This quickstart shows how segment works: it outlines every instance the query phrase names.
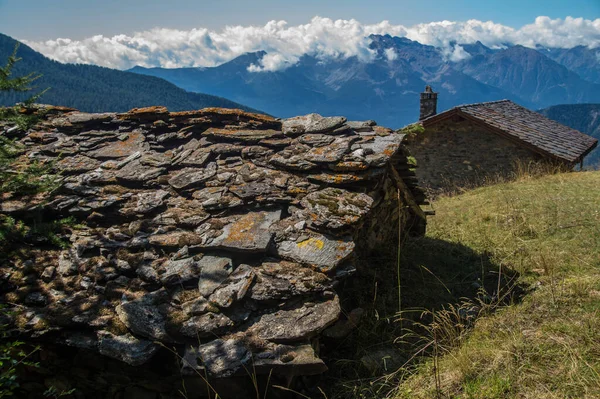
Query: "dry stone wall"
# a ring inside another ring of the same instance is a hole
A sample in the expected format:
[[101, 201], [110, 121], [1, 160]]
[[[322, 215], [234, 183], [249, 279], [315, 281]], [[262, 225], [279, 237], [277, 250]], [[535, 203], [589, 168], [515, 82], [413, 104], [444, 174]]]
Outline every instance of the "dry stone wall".
[[314, 114], [283, 120], [229, 109], [208, 109], [186, 112], [170, 112], [162, 107], [135, 109], [125, 114], [89, 114], [56, 107], [45, 107], [43, 121], [26, 134], [6, 125], [3, 133], [13, 135], [27, 149], [20, 162], [50, 162], [62, 178], [60, 190], [50, 199], [9, 195], [2, 198], [0, 213], [17, 217], [38, 213], [47, 218], [73, 217], [77, 222], [67, 237], [71, 244], [68, 249], [30, 248], [25, 258], [15, 258], [1, 267], [3, 301], [17, 305], [14, 325], [20, 334], [73, 348], [94, 352], [133, 366], [148, 364], [164, 345], [177, 348], [184, 360], [181, 373], [192, 376], [199, 372], [214, 377], [229, 377], [246, 373], [245, 368], [251, 362], [255, 371], [289, 376], [319, 374], [327, 368], [318, 355], [319, 337], [330, 330], [330, 336], [346, 335], [337, 286], [367, 265], [368, 252], [396, 237], [399, 222], [404, 231], [423, 234], [426, 221], [414, 194], [415, 180], [407, 161], [404, 136], [368, 122], [348, 122], [342, 117], [324, 117]]

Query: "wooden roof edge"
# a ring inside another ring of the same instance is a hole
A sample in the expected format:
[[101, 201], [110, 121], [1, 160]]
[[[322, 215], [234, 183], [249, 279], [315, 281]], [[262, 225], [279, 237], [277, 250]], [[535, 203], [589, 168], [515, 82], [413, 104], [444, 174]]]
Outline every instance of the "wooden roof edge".
[[[580, 162], [581, 161], [593, 150], [598, 146], [598, 141], [599, 140], [595, 139], [595, 142], [583, 153], [579, 156], [576, 162]], [[592, 137], [591, 135], [590, 137]]]

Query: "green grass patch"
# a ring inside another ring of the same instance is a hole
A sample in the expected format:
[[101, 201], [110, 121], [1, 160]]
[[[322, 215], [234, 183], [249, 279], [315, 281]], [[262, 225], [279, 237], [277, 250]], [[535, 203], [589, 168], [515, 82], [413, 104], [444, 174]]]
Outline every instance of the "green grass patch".
[[[405, 398], [600, 398], [600, 172], [583, 172], [559, 174], [481, 188], [455, 197], [441, 198], [435, 202], [436, 216], [430, 219], [426, 239], [439, 241], [451, 247], [472, 249], [475, 258], [465, 259], [463, 266], [456, 264], [456, 256], [448, 252], [448, 262], [440, 268], [455, 267], [456, 278], [448, 280], [456, 284], [461, 281], [461, 274], [468, 275], [478, 254], [485, 254], [485, 259], [500, 272], [513, 272], [517, 282], [532, 289], [521, 302], [501, 307], [496, 312], [482, 315], [454, 347], [435, 353], [414, 370], [389, 396]], [[486, 287], [494, 281], [481, 281], [481, 285]], [[488, 273], [482, 273], [482, 278], [494, 278]]]

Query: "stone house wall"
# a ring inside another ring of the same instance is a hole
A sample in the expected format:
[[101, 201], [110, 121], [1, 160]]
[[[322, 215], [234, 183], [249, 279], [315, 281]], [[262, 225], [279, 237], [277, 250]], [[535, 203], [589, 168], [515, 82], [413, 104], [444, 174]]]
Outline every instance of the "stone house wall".
[[475, 123], [463, 119], [442, 121], [411, 137], [408, 147], [417, 162], [416, 175], [420, 183], [429, 193], [451, 192], [464, 187], [475, 187], [480, 186], [500, 176], [507, 178], [514, 176], [515, 168], [518, 164], [526, 165], [532, 162], [539, 162], [544, 158], [535, 152], [518, 145]]

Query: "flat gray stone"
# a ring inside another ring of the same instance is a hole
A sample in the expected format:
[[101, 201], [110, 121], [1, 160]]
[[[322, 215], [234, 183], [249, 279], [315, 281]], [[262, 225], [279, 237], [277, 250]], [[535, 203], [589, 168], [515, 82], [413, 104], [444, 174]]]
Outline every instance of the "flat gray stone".
[[146, 152], [150, 148], [148, 143], [145, 142], [144, 133], [140, 131], [129, 132], [126, 139], [122, 141], [118, 141], [111, 143], [96, 150], [89, 152], [88, 155], [94, 158], [104, 160], [125, 158], [137, 152]]
[[333, 142], [325, 146], [313, 148], [307, 152], [304, 156], [305, 159], [311, 162], [324, 163], [328, 163], [337, 162], [341, 160], [345, 154], [349, 152], [351, 144], [353, 140], [349, 138], [336, 138]]
[[307, 115], [284, 119], [282, 128], [285, 135], [296, 135], [312, 133], [322, 133], [332, 131], [342, 126], [346, 121], [346, 117], [324, 117], [315, 113]]
[[190, 153], [190, 155], [184, 158], [180, 162], [181, 165], [185, 167], [194, 167], [198, 168], [204, 166], [210, 157], [211, 153], [210, 149], [203, 148], [199, 148]]
[[365, 121], [350, 121], [346, 122], [346, 125], [350, 128], [356, 132], [372, 132], [373, 130], [373, 126], [376, 126], [376, 122], [372, 120], [369, 120]]
[[158, 269], [164, 273], [158, 275], [162, 285], [167, 285], [184, 284], [192, 280], [199, 278], [201, 271], [201, 267], [197, 261], [192, 258], [184, 258], [186, 259], [172, 260], [168, 260]]
[[214, 377], [228, 377], [232, 375], [251, 360], [252, 355], [241, 340], [231, 338], [229, 339], [216, 339], [206, 344], [195, 347], [187, 347], [183, 359], [182, 373], [192, 375], [202, 371], [202, 365], [210, 375]]
[[161, 234], [154, 234], [149, 237], [149, 244], [161, 247], [176, 247], [180, 248], [186, 245], [197, 245], [200, 241], [200, 237], [193, 233], [186, 231], [174, 231], [169, 233]]
[[256, 334], [259, 338], [275, 342], [287, 342], [307, 339], [315, 336], [338, 320], [341, 310], [338, 297], [336, 296], [332, 299], [327, 301], [315, 303], [306, 303], [287, 309], [282, 309], [272, 313], [267, 313], [259, 317], [249, 329], [252, 333]]
[[249, 297], [257, 301], [276, 300], [284, 300], [303, 295], [307, 295], [314, 293], [322, 292], [332, 288], [332, 280], [325, 274], [293, 262], [282, 261], [280, 262], [267, 262], [258, 267], [254, 268], [256, 275], [256, 280], [250, 290]]
[[156, 179], [163, 174], [166, 173], [166, 168], [162, 167], [143, 166], [140, 161], [135, 161], [129, 163], [115, 173], [115, 178], [122, 183], [146, 183]]
[[130, 334], [116, 336], [106, 331], [100, 331], [98, 334], [98, 350], [101, 354], [121, 361], [133, 366], [138, 366], [143, 364], [150, 360], [159, 349], [159, 346], [150, 341], [137, 339]]
[[234, 322], [227, 316], [221, 313], [206, 313], [198, 316], [193, 316], [185, 322], [183, 324], [180, 330], [180, 333], [187, 337], [196, 338], [206, 337], [223, 334], [224, 333], [234, 326]]
[[195, 187], [208, 180], [216, 174], [217, 170], [217, 166], [215, 162], [207, 164], [206, 168], [201, 169], [189, 168], [184, 169], [178, 173], [169, 180], [169, 184], [176, 189], [185, 189]]
[[245, 214], [232, 216], [226, 218], [212, 219], [197, 228], [196, 232], [201, 239], [199, 245], [203, 247], [212, 248], [222, 248], [237, 251], [260, 252], [264, 252], [268, 247], [273, 235], [269, 230], [272, 224], [279, 220], [281, 216], [281, 210], [250, 212]]
[[306, 153], [311, 150], [311, 147], [301, 144], [296, 144], [288, 147], [272, 156], [269, 160], [269, 163], [274, 166], [286, 169], [301, 171], [309, 171], [317, 168], [318, 164], [308, 161], [305, 157]]
[[219, 257], [206, 255], [197, 262], [201, 269], [198, 285], [200, 294], [204, 297], [209, 297], [227, 278], [233, 272], [232, 260], [229, 258]]
[[207, 210], [215, 210], [233, 208], [241, 205], [244, 203], [240, 198], [229, 193], [227, 187], [222, 187], [219, 186], [215, 187], [207, 187], [201, 190], [196, 191], [191, 195], [199, 201], [203, 208]]
[[230, 307], [235, 301], [239, 301], [245, 296], [254, 280], [255, 274], [251, 266], [242, 264], [229, 276], [226, 282], [209, 297], [209, 301], [218, 305], [219, 307], [224, 308]]
[[347, 237], [337, 239], [315, 233], [303, 239], [297, 241], [289, 240], [284, 240], [277, 243], [277, 251], [278, 255], [284, 258], [304, 264], [316, 267], [323, 272], [328, 272], [332, 270], [349, 257], [353, 253], [355, 245], [351, 238]]
[[361, 193], [351, 192], [343, 189], [330, 187], [309, 194], [301, 200], [301, 204], [304, 209], [296, 211], [295, 218], [308, 220], [312, 228], [334, 231], [345, 230], [352, 226], [357, 224], [370, 211], [374, 201], [369, 195]]
[[164, 204], [164, 199], [170, 194], [164, 190], [155, 190], [157, 191], [137, 193], [137, 203], [134, 209], [136, 213], [146, 214], [160, 207]]
[[163, 289], [147, 294], [138, 299], [118, 305], [115, 310], [120, 320], [126, 325], [129, 330], [138, 335], [161, 341], [169, 341], [170, 339], [166, 329], [166, 318], [158, 309], [157, 305], [168, 299], [166, 293]]
[[210, 128], [202, 133], [203, 136], [216, 138], [231, 141], [254, 142], [259, 142], [260, 140], [267, 139], [278, 138], [283, 137], [282, 131], [269, 129], [265, 130], [249, 129], [232, 129]]
[[304, 134], [298, 138], [298, 141], [303, 144], [308, 145], [312, 147], [321, 147], [326, 146], [334, 142], [335, 137], [330, 135], [324, 134]]
[[363, 143], [358, 144], [359, 147], [373, 154], [381, 154], [385, 155], [388, 159], [395, 155], [404, 139], [405, 135], [403, 134], [392, 134], [388, 136], [374, 136], [373, 139]]
[[83, 173], [94, 170], [100, 166], [100, 161], [90, 157], [83, 155], [78, 154], [70, 157], [66, 157], [56, 162], [56, 168], [65, 174], [78, 174]]

